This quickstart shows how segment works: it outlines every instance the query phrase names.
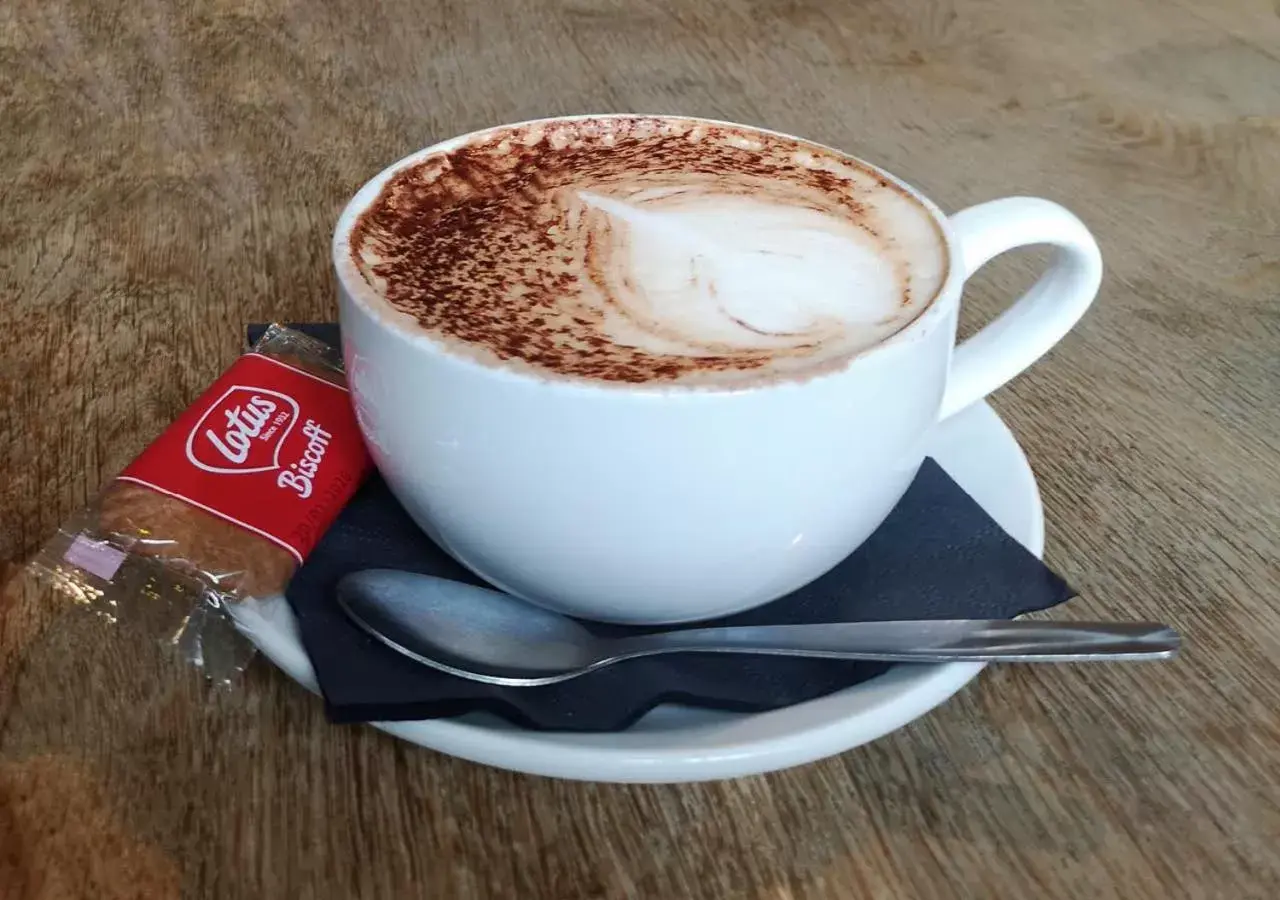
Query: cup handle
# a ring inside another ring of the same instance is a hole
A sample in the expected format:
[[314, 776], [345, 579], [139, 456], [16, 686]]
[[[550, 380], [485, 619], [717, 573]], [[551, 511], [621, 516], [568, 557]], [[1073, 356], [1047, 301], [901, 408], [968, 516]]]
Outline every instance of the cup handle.
[[964, 280], [996, 255], [1021, 246], [1045, 244], [1058, 248], [1047, 270], [1026, 293], [988, 325], [955, 348], [939, 417], [952, 416], [984, 397], [1033, 364], [1068, 333], [1091, 304], [1100, 286], [1102, 267], [1100, 251], [1092, 235], [1075, 215], [1053, 202], [1036, 198], [1014, 197], [979, 204], [956, 213], [949, 221], [955, 252], [954, 257]]

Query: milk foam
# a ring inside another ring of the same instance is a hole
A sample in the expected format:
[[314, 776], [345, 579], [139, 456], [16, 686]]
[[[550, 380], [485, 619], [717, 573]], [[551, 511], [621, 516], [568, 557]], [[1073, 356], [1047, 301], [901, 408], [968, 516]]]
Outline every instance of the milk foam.
[[594, 287], [604, 315], [602, 328], [611, 339], [658, 354], [696, 353], [714, 349], [818, 349], [826, 343], [872, 345], [897, 330], [912, 314], [911, 304], [904, 305], [898, 268], [862, 227], [821, 211], [742, 196], [684, 190], [634, 194], [624, 200], [580, 190], [576, 196], [609, 220], [596, 230], [592, 240], [608, 242], [614, 264], [606, 269], [611, 281]]
[[376, 297], [452, 348], [489, 363], [590, 381], [730, 386], [824, 372], [897, 332], [931, 303], [946, 277], [946, 246], [929, 210], [872, 169], [824, 148], [769, 133], [687, 119], [636, 116], [568, 120], [496, 129], [395, 173], [349, 233], [348, 259]]

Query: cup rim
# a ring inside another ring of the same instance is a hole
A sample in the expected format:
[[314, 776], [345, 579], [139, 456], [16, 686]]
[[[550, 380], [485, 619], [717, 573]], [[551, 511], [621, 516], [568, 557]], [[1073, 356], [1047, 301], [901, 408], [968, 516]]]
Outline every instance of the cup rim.
[[[407, 343], [427, 349], [445, 359], [480, 368], [495, 375], [542, 382], [559, 387], [589, 391], [636, 393], [728, 394], [839, 377], [859, 361], [899, 345], [915, 342], [946, 316], [946, 299], [957, 293], [962, 278], [948, 218], [934, 202], [906, 181], [877, 165], [841, 149], [789, 133], [733, 121], [679, 114], [630, 112], [626, 113], [584, 113], [541, 117], [483, 127], [429, 145], [392, 162], [361, 185], [344, 206], [336, 222], [330, 246], [332, 266], [345, 296], [388, 332]], [[806, 375], [790, 375], [766, 382], [719, 383], [683, 382], [626, 383], [555, 375], [538, 369], [494, 364], [475, 355], [457, 352], [398, 310], [370, 286], [350, 260], [350, 235], [355, 221], [371, 205], [386, 184], [397, 172], [498, 131], [585, 120], [635, 118], [660, 119], [739, 129], [801, 143], [839, 156], [885, 179], [925, 210], [941, 239], [946, 272], [935, 291], [919, 312], [896, 331], [870, 345], [838, 358], [830, 366]]]

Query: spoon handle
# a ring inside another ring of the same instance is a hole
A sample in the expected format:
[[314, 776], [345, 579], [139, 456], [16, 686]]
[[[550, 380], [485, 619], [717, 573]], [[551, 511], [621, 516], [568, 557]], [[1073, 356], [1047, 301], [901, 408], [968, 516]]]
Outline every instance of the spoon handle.
[[1166, 625], [1148, 622], [1110, 623], [1016, 620], [937, 620], [927, 621], [872, 622], [693, 629], [628, 638], [610, 644], [609, 655], [618, 659], [672, 652], [712, 652], [766, 654], [860, 660], [930, 663], [965, 661], [1057, 662], [1158, 660], [1172, 657], [1180, 647], [1180, 636]]

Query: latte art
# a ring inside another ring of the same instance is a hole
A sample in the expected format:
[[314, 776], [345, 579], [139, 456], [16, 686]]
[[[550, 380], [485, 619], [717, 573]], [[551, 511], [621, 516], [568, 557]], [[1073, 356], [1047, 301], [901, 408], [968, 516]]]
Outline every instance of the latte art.
[[790, 139], [689, 120], [636, 117], [604, 117], [496, 130], [455, 150], [442, 152], [397, 172], [358, 220], [349, 237], [349, 257], [375, 297], [457, 351], [488, 361], [558, 376], [630, 383], [663, 382], [730, 385], [820, 372], [897, 332], [929, 304], [946, 274], [942, 242], [931, 216], [917, 201], [875, 173], [834, 153]]
[[880, 261], [875, 244], [860, 227], [810, 208], [783, 205], [749, 196], [733, 196], [688, 189], [641, 193], [621, 200], [584, 191], [578, 195], [592, 210], [579, 218], [582, 244], [588, 248], [587, 269], [602, 317], [600, 327], [614, 342], [665, 355], [733, 354], [745, 351], [809, 350], [840, 339], [850, 328], [887, 330], [898, 319], [898, 274]]

